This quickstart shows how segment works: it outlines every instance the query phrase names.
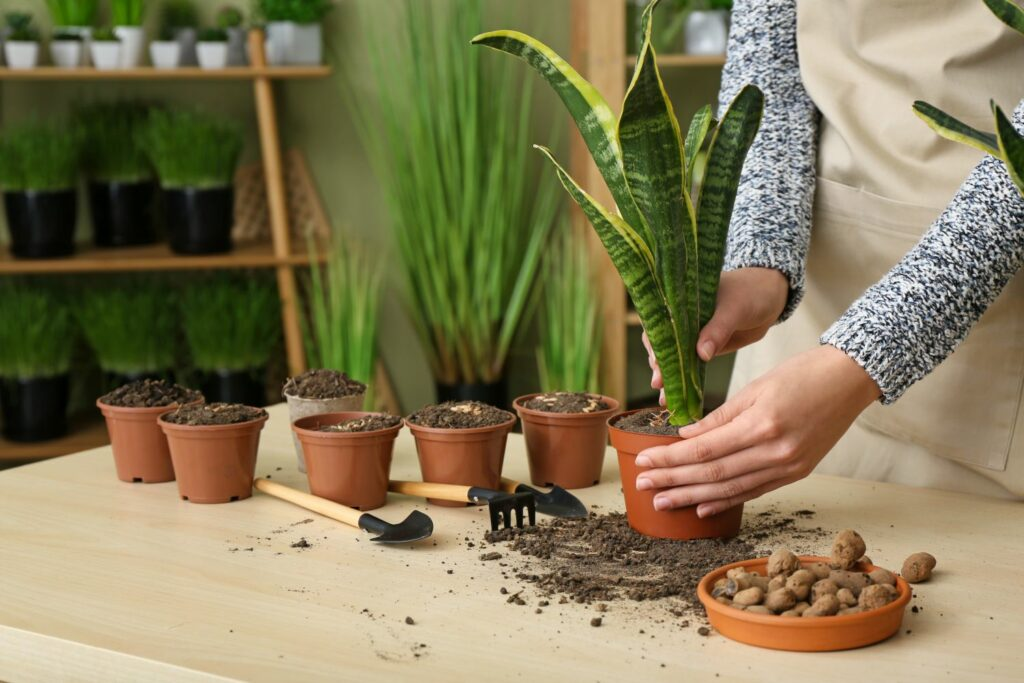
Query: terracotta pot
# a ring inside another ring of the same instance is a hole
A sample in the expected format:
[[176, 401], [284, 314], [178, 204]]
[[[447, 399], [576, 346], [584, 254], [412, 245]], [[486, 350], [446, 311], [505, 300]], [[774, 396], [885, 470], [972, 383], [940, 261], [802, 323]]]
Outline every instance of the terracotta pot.
[[[335, 413], [361, 411], [365, 401], [365, 393], [361, 394], [329, 399], [310, 399], [297, 397], [285, 393], [284, 396], [288, 405], [290, 420], [293, 424], [300, 419], [316, 415]], [[306, 472], [303, 447], [297, 433], [293, 433], [293, 442], [296, 454], [298, 471]]]
[[[454, 484], [492, 489], [499, 489], [507, 438], [517, 420], [514, 416], [504, 423], [486, 427], [466, 429], [448, 429], [424, 427], [405, 421], [415, 438], [423, 482]], [[429, 499], [429, 503], [449, 507], [465, 507], [467, 503]]]
[[650, 435], [626, 431], [615, 427], [616, 421], [639, 411], [629, 411], [608, 421], [611, 442], [617, 452], [628, 521], [633, 529], [647, 536], [683, 540], [702, 538], [733, 537], [739, 532], [742, 519], [743, 504], [739, 505], [716, 515], [702, 519], [697, 516], [695, 506], [666, 511], [655, 511], [653, 500], [657, 490], [638, 491], [635, 486], [636, 476], [650, 468], [639, 468], [635, 463], [636, 455], [647, 448], [675, 443], [682, 440], [678, 437]]
[[[175, 475], [166, 438], [158, 422], [159, 416], [169, 411], [177, 409], [178, 405], [151, 407], [124, 407], [108, 405], [97, 400], [96, 404], [105, 418], [112, 449], [117, 476], [122, 481], [134, 483], [157, 483], [174, 481]], [[200, 404], [201, 399], [188, 405]]]
[[159, 424], [167, 438], [180, 496], [193, 503], [225, 503], [251, 497], [261, 429], [267, 421], [267, 416], [249, 422], [227, 425], [192, 426], [169, 423], [162, 419], [169, 413], [165, 412], [159, 419]]
[[607, 420], [619, 410], [619, 403], [614, 399], [604, 396], [600, 397], [610, 408], [599, 412], [574, 414], [545, 412], [526, 408], [524, 403], [543, 394], [535, 393], [516, 398], [512, 404], [522, 421], [532, 484], [539, 486], [557, 485], [567, 489], [586, 488], [599, 483], [608, 441]]
[[[892, 602], [878, 609], [856, 614], [813, 618], [785, 618], [780, 616], [755, 614], [718, 603], [709, 593], [715, 582], [734, 567], [745, 567], [748, 571], [766, 575], [767, 557], [733, 563], [714, 570], [702, 578], [698, 586], [698, 596], [707, 611], [710, 623], [724, 636], [751, 645], [780, 650], [810, 652], [842, 650], [862, 647], [887, 639], [900, 629], [905, 609], [911, 598], [911, 589], [904, 579], [897, 576], [898, 597]], [[801, 563], [829, 562], [829, 557], [801, 556]], [[873, 564], [861, 563], [856, 567], [857, 571], [869, 572], [876, 568]]]
[[369, 432], [322, 432], [319, 428], [374, 414], [370, 412], [353, 411], [316, 415], [298, 420], [291, 427], [300, 441], [305, 455], [310, 493], [364, 511], [382, 507], [386, 502], [394, 442], [402, 425]]

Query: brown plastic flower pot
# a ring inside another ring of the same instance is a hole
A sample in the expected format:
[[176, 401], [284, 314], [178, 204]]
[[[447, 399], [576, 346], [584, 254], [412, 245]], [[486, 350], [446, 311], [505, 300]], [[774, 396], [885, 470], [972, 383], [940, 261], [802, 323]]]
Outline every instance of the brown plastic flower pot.
[[354, 411], [315, 415], [297, 420], [291, 427], [301, 443], [304, 452], [310, 491], [314, 495], [364, 511], [382, 507], [386, 502], [394, 442], [401, 428], [401, 424], [386, 429], [364, 432], [330, 432], [318, 431], [322, 427], [373, 415], [369, 412]]
[[[108, 405], [97, 400], [96, 404], [105, 418], [112, 449], [117, 476], [122, 481], [134, 483], [157, 483], [173, 481], [175, 476], [167, 440], [158, 422], [159, 415], [178, 408], [177, 404], [153, 407], [123, 407]], [[201, 404], [202, 399], [187, 405]]]
[[[365, 393], [328, 399], [311, 399], [298, 397], [285, 393], [284, 396], [288, 406], [290, 420], [293, 424], [300, 419], [316, 415], [359, 411], [363, 407], [365, 399]], [[306, 472], [303, 448], [297, 433], [293, 432], [293, 442], [297, 459], [297, 467], [300, 472]]]
[[518, 397], [512, 404], [522, 421], [527, 451], [531, 480], [534, 485], [547, 487], [557, 485], [567, 489], [586, 488], [599, 483], [608, 441], [608, 419], [618, 411], [619, 403], [614, 399], [604, 396], [600, 398], [610, 407], [603, 411], [588, 413], [555, 413], [536, 410], [525, 407], [526, 402], [543, 394], [536, 393]]
[[170, 413], [164, 412], [158, 422], [166, 436], [181, 498], [194, 503], [226, 503], [251, 497], [261, 431], [267, 420], [267, 415], [248, 422], [235, 424], [194, 426], [169, 423], [162, 418]]
[[[425, 427], [405, 421], [415, 438], [423, 482], [453, 484], [493, 489], [499, 488], [507, 438], [517, 419], [512, 416], [507, 422], [485, 427], [465, 429], [446, 429]], [[429, 503], [449, 507], [465, 507], [467, 503], [429, 499]]]
[[681, 540], [689, 540], [701, 538], [722, 538], [735, 536], [739, 531], [742, 520], [743, 504], [739, 505], [717, 514], [703, 519], [697, 516], [696, 506], [663, 511], [654, 509], [653, 499], [658, 490], [636, 490], [636, 476], [650, 468], [640, 468], [635, 464], [636, 455], [647, 448], [680, 442], [680, 437], [661, 436], [626, 431], [615, 426], [617, 421], [638, 411], [629, 411], [608, 421], [611, 442], [617, 451], [623, 492], [629, 524], [635, 530], [647, 536]]
[[[857, 648], [880, 642], [890, 637], [900, 629], [905, 609], [911, 598], [911, 589], [905, 580], [897, 576], [898, 597], [892, 602], [877, 609], [849, 615], [808, 618], [790, 618], [746, 612], [717, 602], [709, 593], [717, 580], [725, 576], [728, 570], [737, 567], [745, 567], [748, 571], [765, 575], [768, 557], [733, 563], [714, 570], [702, 578], [698, 586], [698, 596], [707, 611], [709, 621], [723, 636], [748, 644], [771, 649], [807, 652], [833, 651]], [[830, 562], [829, 558], [803, 555], [800, 559], [804, 565], [816, 562]], [[861, 562], [855, 569], [866, 573], [874, 570], [877, 566]]]

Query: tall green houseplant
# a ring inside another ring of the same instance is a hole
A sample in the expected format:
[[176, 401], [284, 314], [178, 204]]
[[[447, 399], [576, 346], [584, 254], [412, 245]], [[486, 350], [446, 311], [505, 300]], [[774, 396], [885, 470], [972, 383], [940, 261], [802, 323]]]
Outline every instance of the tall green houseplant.
[[[705, 366], [696, 353], [696, 337], [713, 313], [724, 256], [726, 238], [743, 162], [759, 127], [763, 109], [763, 93], [752, 84], [742, 88], [719, 122], [714, 119], [709, 106], [696, 113], [684, 138], [658, 71], [655, 51], [651, 44], [651, 16], [659, 0], [653, 0], [643, 12], [643, 43], [618, 122], [604, 98], [565, 61], [543, 43], [517, 31], [495, 31], [474, 37], [473, 42], [522, 58], [548, 81], [572, 115], [622, 215], [600, 205], [569, 176], [547, 148], [538, 147], [554, 165], [561, 183], [588, 217], [623, 279], [649, 337], [662, 372], [671, 425], [683, 425], [702, 417]], [[697, 154], [708, 140], [707, 162], [701, 179], [693, 176]]]

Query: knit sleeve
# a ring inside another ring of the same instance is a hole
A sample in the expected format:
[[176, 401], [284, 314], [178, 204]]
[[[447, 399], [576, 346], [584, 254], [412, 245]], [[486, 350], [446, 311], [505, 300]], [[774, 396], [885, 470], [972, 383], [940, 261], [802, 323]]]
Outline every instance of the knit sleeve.
[[[867, 290], [821, 337], [821, 342], [839, 348], [861, 365], [882, 389], [882, 403], [891, 403], [951, 354], [1024, 262], [1024, 201], [1002, 162], [988, 155], [974, 169], [945, 210], [917, 244], [884, 278]], [[1013, 120], [1018, 129], [1024, 129], [1024, 102], [1019, 103]]]
[[780, 320], [788, 318], [803, 296], [806, 258], [809, 243], [816, 171], [818, 112], [802, 83], [797, 50], [797, 17], [796, 0], [736, 0], [719, 100], [720, 114], [745, 84], [756, 84], [765, 94], [765, 109], [762, 124], [744, 165], [729, 233], [724, 270], [746, 267], [765, 267], [779, 270], [787, 277], [790, 287], [789, 300]]

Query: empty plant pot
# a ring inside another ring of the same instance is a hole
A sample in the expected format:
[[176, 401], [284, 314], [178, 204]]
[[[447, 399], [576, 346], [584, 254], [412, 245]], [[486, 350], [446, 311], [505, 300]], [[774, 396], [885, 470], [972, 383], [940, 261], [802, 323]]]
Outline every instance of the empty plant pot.
[[20, 442], [35, 442], [55, 439], [67, 434], [67, 410], [69, 398], [69, 375], [63, 374], [52, 377], [26, 378], [0, 378], [0, 407], [2, 411], [4, 427], [3, 433], [8, 440]]
[[267, 402], [267, 393], [264, 379], [266, 372], [264, 368], [241, 370], [223, 370], [205, 371], [200, 373], [198, 383], [200, 389], [209, 402], [238, 403], [255, 406], [264, 406]]
[[175, 475], [167, 440], [158, 421], [160, 415], [177, 408], [177, 404], [153, 407], [125, 407], [109, 405], [97, 400], [96, 405], [104, 416], [111, 442], [117, 477], [122, 481], [133, 483], [157, 483], [174, 481]]
[[163, 193], [167, 233], [172, 250], [184, 254], [208, 254], [229, 252], [232, 247], [231, 233], [234, 220], [234, 192], [232, 187], [203, 189], [197, 188], [164, 188]]
[[[328, 399], [308, 399], [291, 395], [286, 392], [284, 395], [288, 406], [290, 419], [293, 424], [305, 417], [334, 413], [352, 413], [361, 409], [364, 405], [365, 393]], [[304, 450], [297, 432], [293, 432], [293, 439], [297, 460], [297, 466], [300, 472], [307, 472], [304, 456]]]
[[603, 396], [599, 397], [610, 407], [604, 410], [587, 413], [557, 413], [531, 409], [524, 406], [527, 402], [542, 394], [532, 394], [516, 398], [513, 405], [522, 422], [527, 451], [531, 480], [534, 485], [546, 487], [557, 485], [567, 489], [586, 488], [599, 483], [608, 441], [608, 418], [618, 411], [619, 404], [616, 400]]
[[149, 181], [126, 183], [112, 181], [108, 182], [94, 181], [88, 185], [90, 207], [95, 245], [101, 247], [114, 247], [144, 245], [155, 243], [155, 233], [153, 223], [153, 209], [155, 198], [155, 183]]
[[197, 45], [197, 58], [200, 67], [204, 69], [223, 69], [228, 65], [229, 47], [227, 41], [200, 41]]
[[310, 416], [294, 422], [292, 428], [303, 447], [310, 490], [315, 495], [364, 511], [382, 507], [386, 501], [394, 441], [401, 428], [401, 423], [389, 428], [364, 432], [320, 432], [321, 427], [375, 415], [369, 412], [353, 411]]
[[181, 498], [194, 503], [226, 503], [251, 497], [261, 431], [267, 420], [267, 416], [241, 423], [224, 425], [180, 425], [166, 422], [166, 411], [157, 421], [166, 436]]
[[24, 258], [48, 258], [72, 255], [74, 248], [74, 235], [77, 218], [77, 195], [74, 189], [42, 191], [29, 190], [5, 192], [4, 197], [6, 215], [11, 237], [11, 251], [14, 256]]
[[647, 448], [663, 445], [668, 445], [681, 441], [680, 437], [652, 435], [628, 431], [615, 427], [616, 422], [638, 411], [629, 411], [608, 421], [611, 443], [617, 451], [623, 492], [629, 524], [635, 530], [647, 536], [683, 540], [726, 537], [735, 536], [739, 531], [742, 519], [743, 504], [739, 505], [716, 515], [702, 519], [696, 515], [696, 506], [663, 511], [655, 510], [653, 502], [657, 490], [636, 490], [636, 476], [650, 468], [640, 468], [635, 464], [636, 455]]
[[121, 46], [119, 41], [93, 41], [90, 46], [90, 53], [93, 65], [98, 70], [114, 70], [120, 68], [121, 60]]

